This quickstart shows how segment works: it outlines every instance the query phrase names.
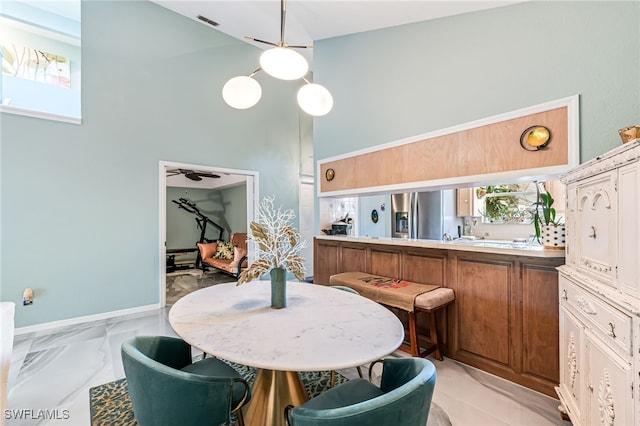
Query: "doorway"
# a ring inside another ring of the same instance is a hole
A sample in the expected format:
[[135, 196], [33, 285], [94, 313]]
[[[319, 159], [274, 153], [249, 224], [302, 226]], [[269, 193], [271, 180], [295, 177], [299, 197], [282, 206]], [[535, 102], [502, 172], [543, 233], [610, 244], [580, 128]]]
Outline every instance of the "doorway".
[[[192, 225], [194, 229], [198, 225], [198, 234], [203, 237], [202, 220], [202, 215], [196, 215], [189, 217], [190, 204], [195, 202], [188, 197], [173, 197], [169, 201], [167, 195], [168, 191], [183, 188], [185, 193], [217, 193], [239, 187], [245, 190], [247, 200], [237, 200], [235, 208], [243, 210], [240, 204], [244, 202], [244, 212], [246, 212], [246, 221], [243, 225], [247, 231], [250, 223], [256, 217], [257, 211], [256, 200], [260, 199], [258, 192], [259, 184], [257, 171], [230, 169], [212, 166], [160, 161], [159, 166], [159, 224], [160, 228], [159, 251], [160, 266], [159, 283], [159, 294], [160, 306], [166, 306], [167, 302], [167, 222], [168, 203], [176, 203], [176, 209], [187, 206], [186, 219], [193, 221]], [[229, 232], [235, 232], [223, 216], [218, 216], [218, 220], [222, 225], [205, 220], [204, 227], [208, 225], [206, 232], [216, 237], [222, 233], [225, 239], [229, 237]], [[193, 249], [198, 238], [192, 238], [179, 244]], [[221, 231], [217, 228], [224, 228], [226, 232]]]

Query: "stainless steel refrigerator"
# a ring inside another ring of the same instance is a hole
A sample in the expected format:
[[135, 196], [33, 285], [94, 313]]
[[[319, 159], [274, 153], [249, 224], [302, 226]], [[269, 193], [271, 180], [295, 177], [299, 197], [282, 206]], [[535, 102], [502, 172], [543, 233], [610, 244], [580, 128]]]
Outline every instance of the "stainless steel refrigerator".
[[456, 189], [426, 192], [418, 192], [395, 194], [391, 196], [392, 206], [392, 237], [420, 239], [442, 240], [444, 235], [447, 234], [454, 238], [459, 236], [459, 230], [463, 225], [463, 219], [456, 216]]

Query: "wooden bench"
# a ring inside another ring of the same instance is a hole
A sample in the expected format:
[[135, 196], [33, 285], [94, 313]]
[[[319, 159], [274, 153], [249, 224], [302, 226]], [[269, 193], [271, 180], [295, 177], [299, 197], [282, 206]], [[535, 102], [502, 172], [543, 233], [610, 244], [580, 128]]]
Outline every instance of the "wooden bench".
[[[408, 313], [409, 343], [401, 345], [400, 349], [414, 356], [425, 357], [432, 353], [437, 360], [443, 359], [440, 347], [440, 340], [438, 335], [436, 314], [440, 309], [444, 308], [456, 299], [452, 289], [435, 285], [412, 282], [359, 272], [346, 272], [330, 276], [330, 286], [339, 285], [348, 287], [357, 291], [363, 296], [382, 304], [400, 309]], [[429, 330], [430, 334], [427, 340], [432, 345], [421, 353], [418, 338], [417, 315], [418, 311], [430, 314]]]

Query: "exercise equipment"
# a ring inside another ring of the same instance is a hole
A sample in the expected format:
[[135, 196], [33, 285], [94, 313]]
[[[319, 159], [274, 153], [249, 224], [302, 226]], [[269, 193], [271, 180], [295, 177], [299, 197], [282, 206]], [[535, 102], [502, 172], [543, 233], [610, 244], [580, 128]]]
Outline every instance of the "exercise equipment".
[[[224, 228], [210, 219], [210, 218], [201, 213], [195, 202], [193, 202], [184, 198], [180, 198], [177, 200], [172, 200], [173, 203], [177, 204], [179, 208], [184, 210], [196, 216], [195, 218], [197, 225], [200, 230], [200, 238], [198, 243], [207, 243], [215, 241], [222, 240]], [[201, 261], [201, 256], [196, 247], [192, 249], [173, 249], [167, 250], [167, 253], [174, 252], [198, 251], [196, 259], [195, 267], [199, 269]], [[217, 239], [209, 239], [206, 237], [207, 225], [211, 225], [217, 229], [219, 233]], [[176, 268], [175, 262], [172, 262], [171, 268]], [[169, 258], [166, 266], [169, 267]]]

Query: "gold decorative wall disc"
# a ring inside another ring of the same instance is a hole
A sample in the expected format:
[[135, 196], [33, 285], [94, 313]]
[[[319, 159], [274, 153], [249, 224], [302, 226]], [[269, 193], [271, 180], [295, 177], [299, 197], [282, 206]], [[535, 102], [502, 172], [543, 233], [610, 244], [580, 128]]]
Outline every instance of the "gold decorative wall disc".
[[543, 126], [536, 125], [528, 128], [522, 133], [520, 140], [520, 144], [525, 150], [534, 151], [542, 149], [546, 147], [550, 141], [551, 137], [549, 129]]
[[326, 170], [325, 175], [327, 181], [331, 181], [335, 177], [335, 173], [333, 169], [331, 168], [330, 168]]

